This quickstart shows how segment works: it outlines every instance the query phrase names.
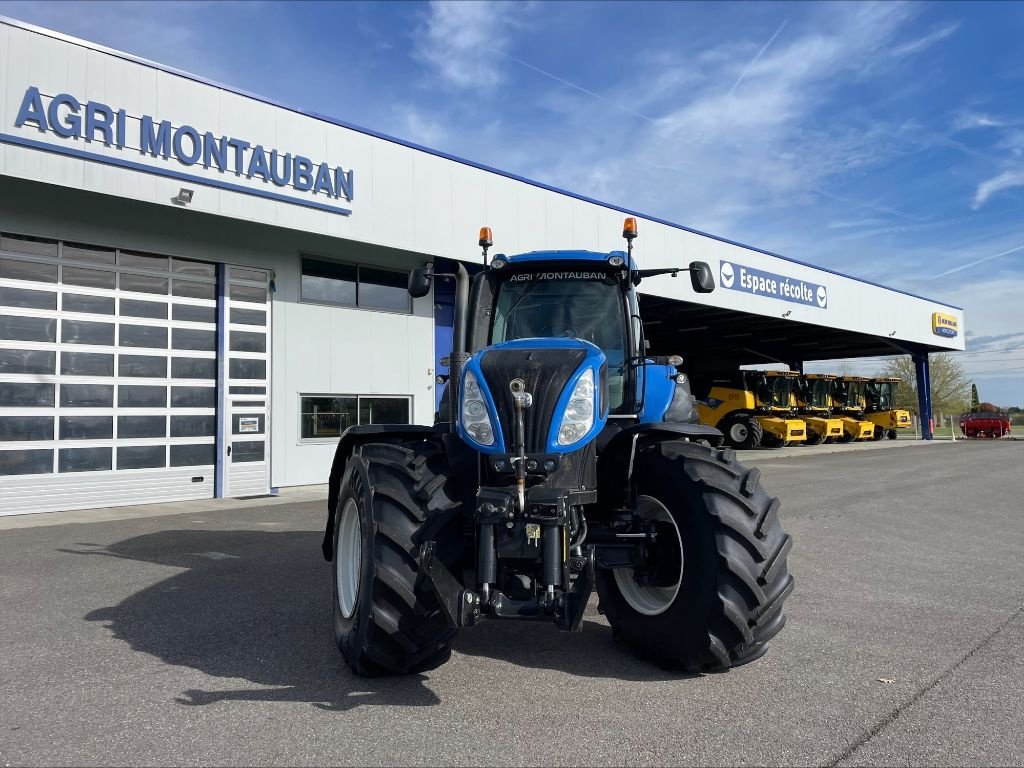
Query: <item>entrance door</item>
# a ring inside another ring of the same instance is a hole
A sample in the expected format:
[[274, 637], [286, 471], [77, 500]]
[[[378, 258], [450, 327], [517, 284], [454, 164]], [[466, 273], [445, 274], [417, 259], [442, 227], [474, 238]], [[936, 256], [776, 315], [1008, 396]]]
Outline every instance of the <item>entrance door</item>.
[[220, 406], [223, 479], [222, 494], [225, 498], [268, 494], [270, 489], [269, 456], [269, 433], [271, 314], [270, 276], [269, 271], [225, 265], [222, 283], [221, 326], [224, 330], [223, 353], [220, 364], [221, 400]]

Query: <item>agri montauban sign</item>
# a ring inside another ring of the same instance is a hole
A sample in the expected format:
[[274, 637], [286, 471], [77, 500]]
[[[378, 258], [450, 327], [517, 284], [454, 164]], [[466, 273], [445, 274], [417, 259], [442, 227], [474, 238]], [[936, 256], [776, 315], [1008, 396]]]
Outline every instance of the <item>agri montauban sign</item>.
[[[70, 93], [56, 94], [47, 102], [36, 86], [26, 89], [14, 123], [19, 134], [2, 134], [3, 141], [177, 179], [345, 215], [352, 211], [333, 202], [341, 200], [352, 202], [354, 195], [354, 172], [297, 153], [271, 148], [234, 136], [220, 135], [186, 124], [178, 124], [149, 115], [129, 116], [126, 111], [97, 101], [82, 102]], [[122, 151], [122, 156], [89, 151], [96, 144]], [[57, 137], [61, 142], [32, 140], [32, 127], [41, 134]], [[231, 178], [262, 182], [262, 185], [234, 183]]]

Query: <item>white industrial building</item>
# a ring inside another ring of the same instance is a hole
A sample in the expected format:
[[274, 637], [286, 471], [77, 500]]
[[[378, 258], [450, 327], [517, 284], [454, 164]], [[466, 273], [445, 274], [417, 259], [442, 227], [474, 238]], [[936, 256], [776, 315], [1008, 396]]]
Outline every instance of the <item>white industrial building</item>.
[[640, 217], [639, 259], [644, 267], [672, 266], [698, 259], [711, 262], [721, 289], [696, 297], [683, 279], [653, 278], [642, 284], [652, 339], [688, 355], [719, 354], [738, 364], [770, 360], [789, 362], [863, 354], [913, 352], [927, 377], [927, 351], [964, 348], [962, 310], [771, 254], [290, 107], [103, 47], [7, 19], [0, 30], [0, 515], [205, 497], [261, 495], [279, 487], [325, 482], [339, 431], [357, 422], [432, 421], [435, 402], [435, 300], [411, 300], [404, 289], [408, 270], [438, 256], [477, 262], [476, 233], [483, 224], [494, 230], [497, 251], [510, 253], [548, 248], [619, 249], [623, 213]]

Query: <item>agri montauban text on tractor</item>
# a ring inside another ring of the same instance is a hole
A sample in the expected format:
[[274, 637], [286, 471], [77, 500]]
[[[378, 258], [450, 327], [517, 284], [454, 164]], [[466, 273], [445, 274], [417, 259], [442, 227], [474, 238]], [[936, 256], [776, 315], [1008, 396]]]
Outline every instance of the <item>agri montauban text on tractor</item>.
[[799, 380], [799, 374], [789, 371], [736, 370], [725, 374], [714, 376], [701, 384], [698, 394], [697, 409], [701, 423], [717, 428], [723, 433], [728, 444], [735, 448], [751, 449], [759, 446], [780, 447], [805, 441], [806, 437], [806, 424], [796, 416], [796, 403], [793, 391]]
[[[472, 281], [460, 263], [451, 276], [434, 272], [432, 263], [410, 274], [410, 294], [426, 297], [434, 279], [455, 279], [455, 316], [446, 395], [434, 426], [370, 425], [348, 428], [339, 442], [329, 484], [329, 513], [322, 552], [332, 563], [334, 633], [345, 660], [355, 672], [368, 675], [424, 671], [445, 662], [455, 632], [486, 619], [546, 619], [562, 630], [579, 630], [593, 589], [615, 634], [637, 654], [665, 667], [693, 671], [720, 670], [757, 659], [784, 625], [783, 603], [794, 586], [786, 566], [792, 540], [780, 527], [778, 502], [761, 487], [758, 470], [741, 466], [730, 449], [717, 449], [722, 433], [698, 423], [687, 377], [677, 371], [682, 359], [647, 355], [635, 289], [642, 278], [689, 271], [693, 290], [704, 293], [715, 289], [710, 267], [701, 261], [679, 268], [639, 270], [631, 255], [637, 222], [631, 218], [625, 224], [627, 252], [547, 251], [495, 257]], [[480, 240], [486, 262], [491, 230], [483, 228]]]

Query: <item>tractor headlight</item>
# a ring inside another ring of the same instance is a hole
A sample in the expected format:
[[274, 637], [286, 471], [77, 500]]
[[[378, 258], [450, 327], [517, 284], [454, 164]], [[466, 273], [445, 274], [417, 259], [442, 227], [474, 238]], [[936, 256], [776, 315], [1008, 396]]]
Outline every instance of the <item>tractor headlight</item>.
[[594, 379], [593, 369], [587, 368], [577, 381], [568, 403], [558, 431], [557, 441], [559, 445], [570, 445], [582, 439], [593, 427], [595, 414]]
[[468, 370], [464, 372], [461, 411], [461, 419], [464, 430], [472, 439], [481, 445], [490, 446], [494, 441], [494, 431], [483, 398], [483, 394], [477, 380], [473, 374]]

